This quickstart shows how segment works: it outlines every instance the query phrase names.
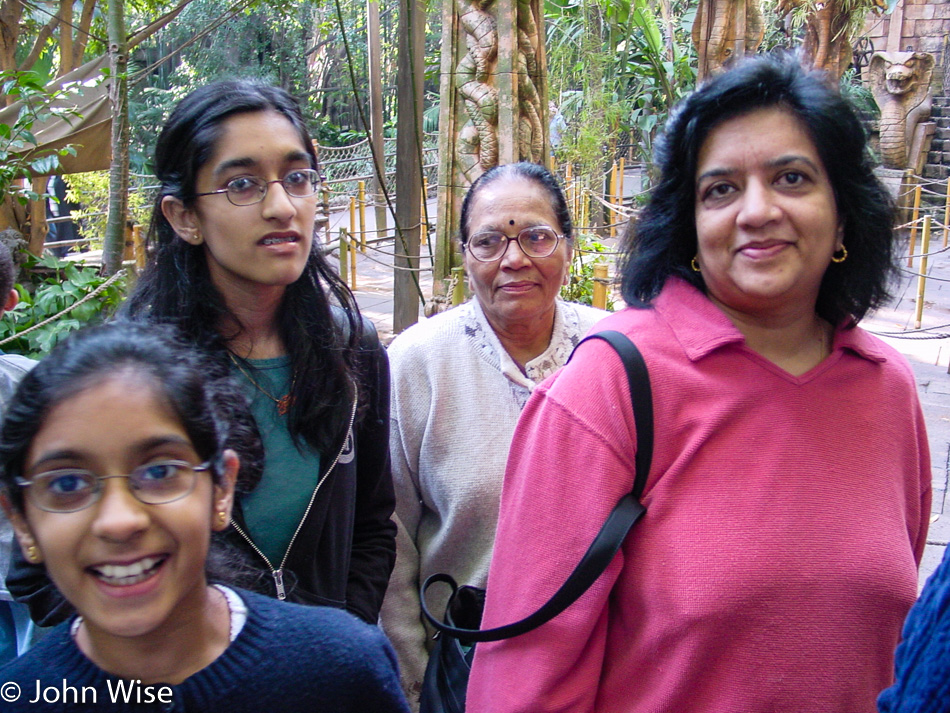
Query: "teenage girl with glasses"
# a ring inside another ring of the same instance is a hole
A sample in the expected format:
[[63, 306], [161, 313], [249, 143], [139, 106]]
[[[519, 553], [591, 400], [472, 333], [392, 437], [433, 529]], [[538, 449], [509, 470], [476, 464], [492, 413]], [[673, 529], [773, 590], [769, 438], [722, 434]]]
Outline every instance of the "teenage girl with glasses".
[[[290, 601], [338, 606], [374, 624], [395, 558], [394, 500], [388, 454], [389, 402], [389, 364], [371, 323], [361, 318], [353, 296], [314, 244], [318, 184], [317, 158], [297, 102], [282, 89], [245, 81], [211, 83], [186, 96], [172, 113], [157, 142], [153, 168], [161, 186], [155, 202], [149, 234], [150, 260], [123, 309], [131, 319], [173, 324], [211, 357], [215, 374], [233, 374], [245, 391], [264, 444], [266, 466], [254, 489], [240, 487], [226, 537], [244, 551], [261, 574], [253, 589]], [[33, 605], [34, 619], [46, 613]], [[14, 589], [23, 599], [24, 586]]]
[[59, 346], [24, 379], [12, 401], [0, 437], [3, 495], [0, 501], [11, 520], [25, 558], [44, 569], [79, 614], [53, 630], [23, 656], [0, 670], [4, 711], [65, 709], [126, 710], [125, 702], [156, 704], [155, 710], [267, 711], [406, 711], [397, 680], [394, 655], [379, 630], [337, 609], [293, 605], [218, 583], [206, 560], [213, 534], [228, 527], [240, 459], [227, 443], [240, 439], [249, 451], [257, 437], [240, 424], [249, 422], [245, 403], [231, 379], [209, 378], [212, 368], [169, 329], [120, 322], [84, 331]]

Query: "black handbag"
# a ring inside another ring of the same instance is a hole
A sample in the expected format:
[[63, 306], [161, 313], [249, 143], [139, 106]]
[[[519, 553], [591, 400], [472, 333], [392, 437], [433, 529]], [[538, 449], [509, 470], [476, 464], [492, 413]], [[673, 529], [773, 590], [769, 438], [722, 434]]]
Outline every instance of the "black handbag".
[[[630, 529], [646, 511], [639, 499], [644, 489], [652, 458], [653, 442], [652, 396], [647, 368], [639, 351], [630, 339], [620, 332], [610, 330], [589, 335], [579, 343], [596, 338], [608, 342], [618, 353], [624, 365], [629, 384], [637, 434], [636, 473], [632, 491], [620, 499], [576, 568], [553, 596], [538, 610], [518, 622], [486, 630], [479, 629], [485, 601], [485, 589], [465, 585], [460, 587], [450, 575], [441, 573], [430, 575], [421, 586], [420, 596], [422, 613], [437, 631], [437, 641], [428, 661], [422, 688], [420, 713], [464, 713], [466, 690], [476, 642], [507, 639], [535, 629], [558, 615], [579, 598], [605, 570], [617, 552]], [[425, 594], [429, 587], [438, 582], [448, 583], [452, 590], [443, 621], [436, 619], [427, 608]]]

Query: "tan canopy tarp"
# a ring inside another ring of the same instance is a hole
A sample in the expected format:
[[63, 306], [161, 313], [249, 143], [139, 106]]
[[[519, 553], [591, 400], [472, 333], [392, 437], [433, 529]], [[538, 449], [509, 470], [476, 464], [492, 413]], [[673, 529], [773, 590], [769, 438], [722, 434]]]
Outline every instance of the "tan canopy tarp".
[[[104, 55], [87, 63], [46, 86], [52, 89], [58, 89], [69, 83], [78, 83], [81, 87], [80, 91], [71, 95], [67, 101], [56, 102], [56, 106], [74, 108], [83, 118], [70, 117], [69, 121], [55, 117], [46, 123], [34, 125], [33, 132], [37, 139], [39, 150], [59, 149], [71, 144], [78, 151], [76, 156], [68, 155], [61, 157], [58, 173], [66, 174], [109, 169], [111, 161], [110, 135], [111, 131], [111, 108], [108, 93], [108, 82], [102, 81], [102, 69], [108, 67], [108, 56]], [[13, 124], [20, 110], [20, 101], [0, 110], [0, 123]]]

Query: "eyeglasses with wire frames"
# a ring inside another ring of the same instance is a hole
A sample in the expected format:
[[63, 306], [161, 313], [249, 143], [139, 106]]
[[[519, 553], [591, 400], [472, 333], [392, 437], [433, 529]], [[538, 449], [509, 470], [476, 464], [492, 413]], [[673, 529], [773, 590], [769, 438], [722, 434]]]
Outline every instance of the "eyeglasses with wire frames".
[[314, 195], [319, 189], [322, 182], [318, 171], [311, 169], [296, 169], [286, 174], [283, 178], [269, 181], [253, 176], [239, 176], [228, 181], [225, 188], [208, 192], [194, 194], [198, 197], [219, 194], [225, 194], [230, 203], [236, 206], [247, 206], [261, 202], [266, 195], [271, 184], [280, 183], [287, 194], [292, 197], [303, 198]]
[[510, 242], [516, 241], [523, 252], [530, 258], [544, 258], [553, 254], [563, 236], [558, 234], [553, 228], [546, 226], [533, 226], [521, 230], [516, 237], [511, 237], [500, 231], [482, 231], [471, 236], [465, 246], [474, 259], [481, 262], [493, 262], [501, 259], [507, 251]]
[[197, 480], [197, 473], [211, 469], [215, 461], [209, 460], [197, 465], [179, 460], [158, 460], [141, 465], [128, 475], [99, 476], [87, 470], [78, 468], [61, 468], [37, 474], [28, 479], [17, 477], [15, 482], [26, 491], [26, 496], [33, 505], [42, 510], [55, 513], [72, 513], [87, 508], [102, 499], [103, 481], [112, 478], [126, 478], [129, 482], [129, 490], [136, 499], [145, 504], [154, 505], [170, 503], [188, 496], [194, 490]]

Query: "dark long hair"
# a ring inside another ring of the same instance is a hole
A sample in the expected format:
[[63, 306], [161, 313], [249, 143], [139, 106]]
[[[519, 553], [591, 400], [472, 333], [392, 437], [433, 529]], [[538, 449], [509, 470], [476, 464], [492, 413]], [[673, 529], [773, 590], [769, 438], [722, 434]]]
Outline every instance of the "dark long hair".
[[662, 176], [637, 222], [631, 221], [625, 230], [621, 263], [623, 297], [628, 304], [641, 307], [658, 295], [668, 277], [677, 275], [705, 292], [702, 276], [689, 267], [698, 250], [695, 217], [695, 177], [699, 151], [710, 132], [725, 121], [764, 108], [778, 107], [801, 121], [818, 152], [833, 188], [838, 216], [844, 227], [843, 243], [849, 253], [845, 262], [831, 264], [823, 276], [816, 306], [817, 314], [835, 326], [844, 322], [854, 326], [869, 310], [887, 301], [889, 283], [896, 273], [894, 258], [894, 210], [891, 195], [874, 174], [864, 129], [852, 107], [818, 72], [805, 72], [792, 55], [766, 55], [740, 61], [727, 71], [704, 84], [676, 106], [656, 149], [656, 161]]
[[[280, 88], [249, 81], [221, 81], [199, 88], [183, 99], [173, 111], [158, 139], [153, 170], [162, 185], [154, 204], [148, 238], [150, 261], [125, 304], [123, 314], [133, 318], [173, 323], [215, 358], [216, 368], [225, 373], [229, 368], [228, 337], [218, 332], [225, 316], [236, 320], [212, 282], [203, 246], [191, 245], [179, 237], [160, 210], [165, 196], [176, 197], [189, 207], [195, 202], [197, 172], [212, 156], [225, 120], [236, 114], [276, 110], [295, 127], [315, 169], [318, 160], [296, 99]], [[302, 439], [320, 452], [329, 452], [342, 437], [360, 381], [355, 356], [362, 326], [355, 298], [314, 244], [301, 277], [288, 286], [277, 314], [277, 330], [290, 356], [292, 377], [288, 428], [295, 441]]]

